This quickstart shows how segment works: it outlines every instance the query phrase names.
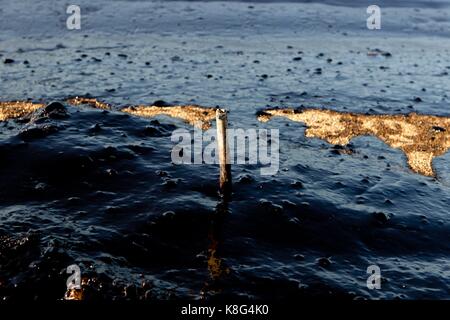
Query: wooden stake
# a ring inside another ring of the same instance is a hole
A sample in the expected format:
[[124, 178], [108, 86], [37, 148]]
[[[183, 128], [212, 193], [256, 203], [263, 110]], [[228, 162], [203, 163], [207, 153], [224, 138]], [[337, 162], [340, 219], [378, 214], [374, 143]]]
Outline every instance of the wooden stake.
[[222, 109], [217, 109], [216, 112], [217, 139], [218, 152], [219, 156], [220, 172], [220, 179], [219, 188], [220, 192], [224, 195], [228, 195], [231, 190], [231, 165], [229, 157], [229, 148], [227, 140], [227, 114], [226, 110]]

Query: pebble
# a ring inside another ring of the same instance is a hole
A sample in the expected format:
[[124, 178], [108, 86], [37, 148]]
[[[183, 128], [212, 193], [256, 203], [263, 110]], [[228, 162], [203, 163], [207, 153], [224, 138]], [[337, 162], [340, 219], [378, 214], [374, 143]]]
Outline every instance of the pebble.
[[318, 265], [321, 267], [326, 268], [330, 266], [332, 262], [331, 261], [330, 259], [326, 257], [322, 257], [317, 260]]
[[44, 109], [44, 115], [48, 117], [53, 119], [57, 119], [65, 117], [68, 115], [66, 107], [61, 103], [56, 101], [48, 104]]
[[244, 184], [249, 184], [253, 182], [254, 180], [254, 179], [251, 175], [247, 174], [243, 174], [245, 175], [240, 176], [238, 180], [239, 183]]
[[294, 259], [301, 261], [303, 261], [305, 258], [305, 256], [301, 254], [296, 254], [292, 257], [294, 257]]
[[383, 212], [374, 212], [373, 215], [376, 220], [377, 221], [382, 224], [383, 224], [387, 223], [390, 219], [390, 215]]

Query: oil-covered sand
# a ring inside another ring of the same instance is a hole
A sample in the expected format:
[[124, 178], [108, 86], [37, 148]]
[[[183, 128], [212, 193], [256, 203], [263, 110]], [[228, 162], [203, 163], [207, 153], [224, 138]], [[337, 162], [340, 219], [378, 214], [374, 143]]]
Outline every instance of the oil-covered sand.
[[[309, 136], [308, 123], [276, 117], [265, 123], [257, 121], [257, 111], [274, 109], [331, 110], [326, 113], [367, 118], [389, 114], [401, 120], [413, 113], [443, 119], [449, 116], [449, 14], [445, 2], [408, 6], [384, 8], [382, 30], [370, 31], [365, 28], [366, 8], [299, 3], [145, 2], [138, 1], [80, 2], [84, 14], [80, 31], [65, 30], [66, 10], [55, 1], [26, 1], [0, 8], [0, 101], [27, 101], [44, 105], [53, 100], [64, 101], [78, 95], [105, 103], [92, 108], [93, 100], [73, 101], [62, 111], [19, 109], [13, 119], [0, 122], [0, 295], [7, 300], [62, 300], [66, 292], [66, 266], [77, 263], [83, 274], [83, 299], [91, 300], [270, 298], [276, 299], [324, 296], [355, 298], [448, 298], [450, 290], [449, 154], [437, 152], [433, 160], [433, 176], [416, 173], [408, 167], [406, 154], [381, 135], [356, 136], [345, 145]], [[193, 129], [189, 122], [163, 116], [147, 118], [119, 111], [134, 106], [164, 106], [159, 99], [176, 106], [187, 105], [228, 108], [231, 128], [276, 128], [280, 130], [280, 170], [275, 176], [261, 176], [259, 165], [233, 165], [233, 199], [225, 206], [217, 195], [218, 167], [210, 165], [172, 165], [170, 157], [172, 131], [179, 128]], [[366, 285], [368, 265], [380, 265], [383, 280], [381, 290], [369, 290]], [[435, 137], [436, 147], [448, 135], [448, 126], [433, 121], [429, 137]]]

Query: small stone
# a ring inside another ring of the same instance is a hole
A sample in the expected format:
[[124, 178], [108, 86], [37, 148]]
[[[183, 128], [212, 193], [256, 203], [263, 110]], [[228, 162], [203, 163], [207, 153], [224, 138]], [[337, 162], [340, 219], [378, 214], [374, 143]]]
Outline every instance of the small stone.
[[175, 212], [171, 211], [167, 211], [163, 213], [162, 216], [165, 219], [173, 219], [175, 216]]
[[282, 212], [283, 211], [283, 207], [265, 199], [261, 199], [259, 202], [260, 206], [262, 207], [269, 212], [276, 214], [278, 214]]
[[157, 100], [153, 102], [153, 106], [162, 107], [166, 106], [170, 106], [171, 105], [166, 102], [167, 101], [161, 100]]
[[109, 169], [105, 170], [106, 175], [111, 177], [119, 175], [118, 174], [118, 172], [114, 169]]
[[290, 184], [292, 188], [299, 189], [304, 187], [302, 182], [300, 181], [295, 181]]
[[172, 179], [168, 179], [162, 183], [162, 186], [169, 188], [172, 188], [177, 186], [177, 180]]
[[45, 137], [49, 135], [58, 131], [59, 129], [58, 127], [53, 125], [43, 124], [44, 125], [39, 125], [28, 127], [18, 133], [20, 138], [25, 140], [41, 138]]
[[243, 174], [245, 175], [240, 176], [238, 182], [242, 184], [248, 184], [253, 182], [254, 180], [252, 176], [248, 174]]
[[332, 262], [331, 261], [330, 259], [326, 257], [322, 257], [317, 260], [318, 265], [321, 267], [326, 268], [330, 266]]
[[141, 285], [142, 289], [146, 290], [150, 290], [152, 287], [152, 283], [149, 281], [144, 280]]
[[300, 254], [296, 254], [293, 256], [295, 260], [303, 261], [305, 259], [304, 255]]
[[438, 126], [434, 126], [432, 127], [433, 131], [438, 132], [445, 132], [446, 130], [445, 128]]
[[95, 124], [92, 126], [91, 126], [89, 130], [93, 132], [98, 132], [102, 130], [101, 125], [97, 123]]
[[41, 183], [43, 182], [36, 184], [34, 188], [34, 190], [38, 191], [39, 192], [43, 192], [47, 190], [48, 189], [48, 185], [45, 183]]
[[67, 116], [68, 115], [66, 107], [61, 103], [56, 101], [49, 103], [44, 109], [44, 115], [50, 118], [54, 119], [63, 118]]
[[383, 224], [387, 223], [390, 219], [390, 215], [383, 212], [374, 212], [373, 215], [376, 220], [377, 221], [382, 224]]
[[147, 290], [146, 292], [145, 290], [144, 298], [147, 302], [148, 301], [152, 299], [152, 292], [151, 290]]
[[136, 287], [133, 285], [127, 285], [124, 289], [124, 296], [127, 298], [132, 299], [136, 297]]
[[301, 223], [299, 219], [295, 217], [294, 217], [290, 219], [289, 218], [289, 223], [295, 225], [300, 226], [301, 224]]

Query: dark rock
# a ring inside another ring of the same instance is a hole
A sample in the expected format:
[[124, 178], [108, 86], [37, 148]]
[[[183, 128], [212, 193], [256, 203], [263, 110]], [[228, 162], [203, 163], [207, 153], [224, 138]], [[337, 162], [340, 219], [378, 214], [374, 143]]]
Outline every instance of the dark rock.
[[94, 132], [98, 132], [102, 130], [102, 129], [100, 124], [96, 123], [96, 124], [90, 127], [89, 131]]
[[105, 172], [106, 175], [110, 177], [117, 176], [118, 174], [117, 170], [113, 169], [106, 169]]
[[251, 175], [247, 174], [246, 174], [239, 176], [238, 182], [242, 184], [249, 184], [253, 182], [254, 180], [254, 179]]
[[301, 221], [298, 218], [294, 217], [290, 219], [289, 218], [289, 223], [296, 226], [300, 226], [301, 225]]
[[382, 224], [386, 224], [390, 219], [391, 218], [390, 215], [383, 212], [374, 212], [373, 215], [376, 221]]
[[317, 260], [318, 265], [321, 267], [326, 268], [330, 266], [332, 262], [331, 261], [330, 259], [326, 257], [322, 257]]
[[157, 100], [153, 102], [153, 106], [162, 107], [166, 106], [170, 106], [171, 105], [166, 102], [162, 100]]
[[177, 180], [173, 179], [168, 179], [162, 183], [162, 187], [163, 186], [167, 188], [173, 188], [177, 186]]
[[129, 299], [134, 299], [136, 297], [137, 291], [135, 286], [133, 285], [129, 285], [124, 288], [124, 296]]
[[15, 62], [13, 59], [7, 58], [3, 60], [4, 64], [11, 64]]
[[269, 116], [271, 115], [263, 110], [258, 110], [256, 113], [256, 115], [257, 117], [262, 116]]
[[283, 212], [283, 207], [265, 199], [261, 199], [259, 202], [260, 207], [261, 207], [268, 212], [275, 214], [279, 214]]
[[304, 187], [302, 182], [300, 181], [295, 181], [290, 184], [292, 188], [299, 189]]
[[50, 118], [55, 119], [60, 119], [68, 116], [68, 113], [66, 108], [62, 103], [58, 102], [51, 102], [51, 103], [47, 105], [44, 109], [43, 115]]
[[163, 213], [162, 216], [163, 219], [169, 219], [169, 220], [174, 218], [175, 216], [175, 212], [171, 211], [167, 211]]
[[36, 125], [30, 126], [26, 128], [19, 132], [19, 137], [24, 140], [28, 140], [42, 138], [47, 136], [58, 131], [59, 130], [57, 126], [46, 124], [42, 124], [40, 125]]
[[446, 129], [439, 126], [433, 126], [432, 129], [433, 131], [438, 132], [445, 132], [446, 130]]

